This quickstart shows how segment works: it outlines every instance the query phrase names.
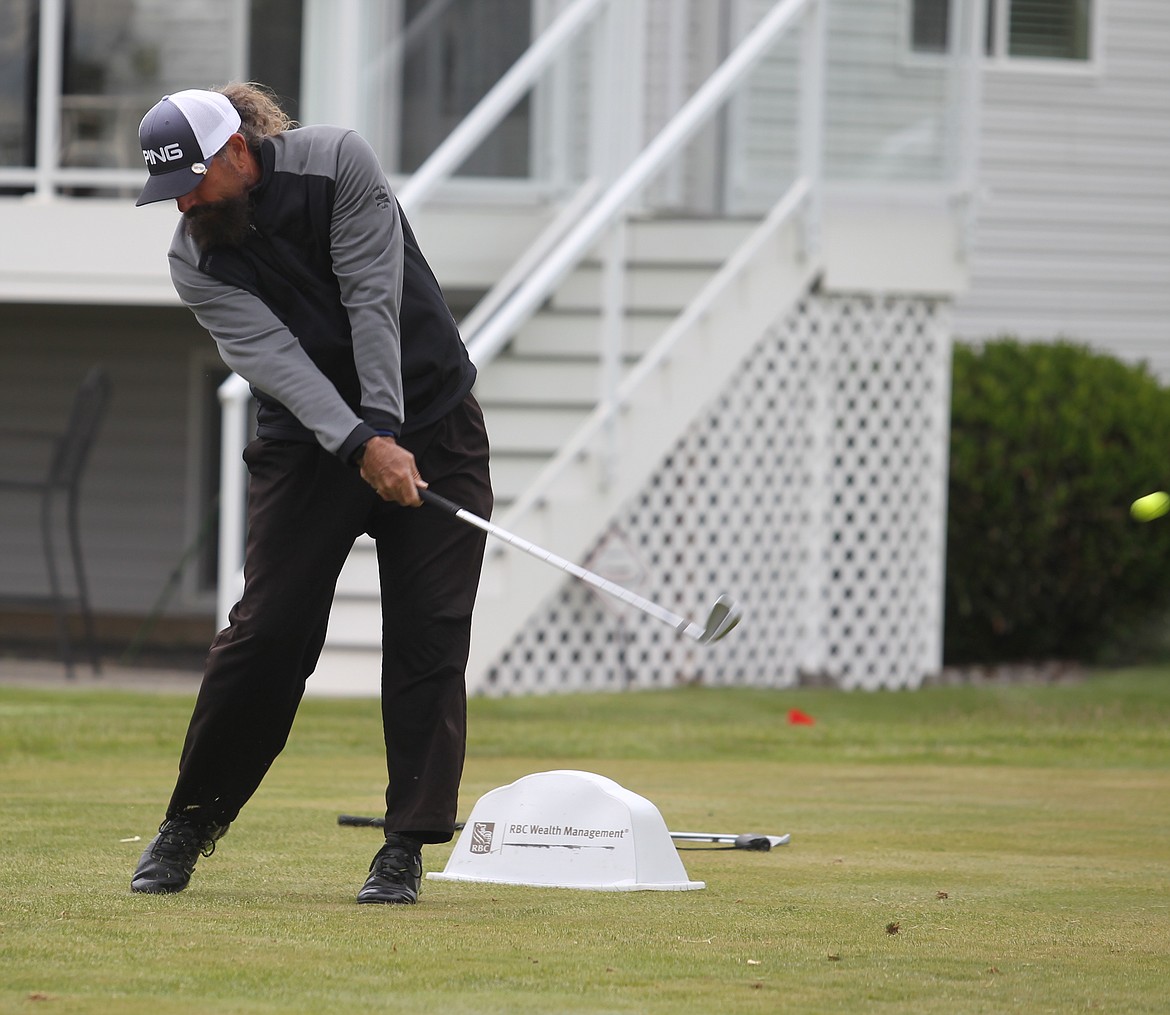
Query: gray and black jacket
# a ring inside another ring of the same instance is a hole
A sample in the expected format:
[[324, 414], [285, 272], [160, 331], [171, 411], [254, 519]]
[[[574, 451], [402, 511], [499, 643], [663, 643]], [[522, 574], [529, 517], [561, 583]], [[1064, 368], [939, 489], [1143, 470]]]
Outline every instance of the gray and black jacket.
[[389, 187], [374, 152], [357, 133], [339, 128], [320, 126], [295, 129], [265, 140], [261, 147], [262, 180], [251, 192], [254, 231], [242, 246], [199, 252], [180, 221], [168, 253], [172, 279], [179, 296], [214, 338], [225, 364], [249, 381], [259, 403], [258, 436], [285, 440], [313, 441], [347, 461], [375, 433], [404, 434], [432, 424], [465, 398], [476, 375], [438, 285]]

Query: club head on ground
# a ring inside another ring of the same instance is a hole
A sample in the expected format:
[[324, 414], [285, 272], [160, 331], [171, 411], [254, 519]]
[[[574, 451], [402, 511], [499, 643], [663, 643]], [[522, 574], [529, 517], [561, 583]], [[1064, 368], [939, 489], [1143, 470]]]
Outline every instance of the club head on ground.
[[733, 845], [735, 849], [739, 849], [751, 851], [770, 851], [772, 847], [771, 839], [768, 836], [747, 833], [736, 836]]
[[721, 639], [739, 623], [742, 615], [740, 610], [735, 601], [726, 595], [721, 595], [714, 604], [704, 626], [703, 632], [697, 640], [702, 644], [707, 644]]

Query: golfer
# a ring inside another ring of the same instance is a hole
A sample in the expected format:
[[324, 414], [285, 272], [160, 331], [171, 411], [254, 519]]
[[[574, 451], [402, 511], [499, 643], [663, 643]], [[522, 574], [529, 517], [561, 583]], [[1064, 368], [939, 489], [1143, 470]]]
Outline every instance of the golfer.
[[388, 774], [384, 845], [374, 857], [358, 903], [415, 903], [421, 886], [421, 845], [452, 839], [465, 749], [465, 669], [485, 536], [442, 512], [420, 507], [418, 488], [428, 486], [485, 516], [492, 508], [487, 439], [480, 409], [470, 393], [475, 374], [445, 300], [371, 148], [351, 129], [294, 126], [263, 86], [234, 84], [219, 90], [187, 90], [164, 97], [144, 116], [139, 137], [150, 176], [137, 204], [174, 200], [182, 214], [167, 256], [178, 295], [215, 340], [224, 363], [249, 381], [258, 404], [258, 431], [243, 455], [250, 475], [244, 591], [212, 645], [179, 763], [178, 779], [157, 836], [146, 848], [130, 883], [134, 892], [171, 893], [186, 888], [199, 856], [210, 855], [283, 748], [323, 644], [337, 577], [357, 536], [367, 532], [376, 542], [383, 626], [381, 701]]

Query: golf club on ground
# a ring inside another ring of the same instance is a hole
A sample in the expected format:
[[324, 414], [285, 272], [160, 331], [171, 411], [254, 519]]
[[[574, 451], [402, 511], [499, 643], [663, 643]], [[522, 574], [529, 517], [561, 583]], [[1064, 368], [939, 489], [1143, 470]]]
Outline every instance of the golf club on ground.
[[[670, 838], [676, 842], [704, 843], [721, 844], [728, 848], [752, 851], [770, 851], [774, 846], [787, 845], [790, 841], [790, 835], [771, 836], [752, 833], [738, 834], [682, 832], [669, 832]], [[338, 819], [339, 826], [380, 828], [384, 827], [384, 818], [379, 817], [339, 814]], [[466, 826], [462, 821], [455, 825], [455, 831], [460, 831]]]
[[659, 620], [702, 645], [719, 640], [732, 630], [741, 619], [741, 611], [730, 597], [722, 594], [713, 605], [703, 625], [699, 624], [677, 615], [663, 607], [578, 565], [556, 555], [470, 512], [451, 501], [427, 489], [420, 489], [419, 494], [424, 503], [440, 508], [461, 520], [563, 571]]
[[768, 851], [775, 846], [786, 845], [790, 843], [790, 834], [774, 836], [751, 833], [737, 834], [681, 832], [670, 832], [671, 839], [677, 842], [710, 843], [724, 844], [736, 849], [755, 851]]

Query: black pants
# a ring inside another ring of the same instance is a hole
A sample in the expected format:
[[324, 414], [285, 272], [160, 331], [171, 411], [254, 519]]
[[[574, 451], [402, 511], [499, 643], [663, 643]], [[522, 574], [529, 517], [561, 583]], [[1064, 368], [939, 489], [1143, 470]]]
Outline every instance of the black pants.
[[[383, 502], [354, 469], [316, 445], [259, 439], [250, 443], [244, 455], [250, 474], [244, 592], [229, 616], [229, 626], [214, 640], [180, 760], [179, 777], [166, 815], [222, 825], [234, 820], [284, 746], [305, 687], [323, 647], [337, 577], [357, 536], [365, 531], [376, 540], [383, 622], [382, 707], [388, 774], [386, 830], [411, 833], [426, 842], [448, 841], [453, 835], [465, 749], [466, 709], [465, 669], [469, 651], [471, 617], [483, 556], [485, 535], [432, 507], [408, 508]], [[470, 397], [436, 424], [400, 440], [415, 456], [421, 474], [431, 488], [486, 518], [492, 509], [487, 438], [478, 404]]]

